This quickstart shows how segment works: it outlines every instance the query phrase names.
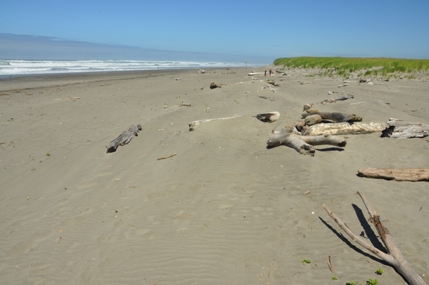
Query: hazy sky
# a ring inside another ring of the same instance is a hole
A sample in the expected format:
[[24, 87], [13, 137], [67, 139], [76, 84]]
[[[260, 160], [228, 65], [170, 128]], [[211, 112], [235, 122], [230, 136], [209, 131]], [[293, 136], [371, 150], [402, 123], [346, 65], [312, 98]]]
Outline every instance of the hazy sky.
[[43, 36], [90, 43], [128, 46], [149, 49], [236, 55], [241, 58], [256, 56], [273, 59], [280, 57], [305, 56], [354, 56], [379, 57], [429, 58], [429, 1], [425, 0], [397, 1], [368, 0], [350, 1], [289, 1], [235, 0], [199, 1], [175, 0], [168, 1], [158, 0], [147, 1], [111, 0], [98, 1], [94, 0], [53, 1], [36, 0], [0, 0], [0, 33]]

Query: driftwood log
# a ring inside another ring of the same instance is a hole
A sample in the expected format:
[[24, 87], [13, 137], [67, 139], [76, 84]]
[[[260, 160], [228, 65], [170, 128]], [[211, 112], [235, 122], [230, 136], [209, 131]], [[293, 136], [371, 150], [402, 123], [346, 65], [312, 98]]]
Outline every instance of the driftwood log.
[[[371, 133], [376, 132], [380, 132], [384, 130], [389, 127], [386, 123], [376, 123], [372, 122], [368, 123], [356, 122], [352, 124], [345, 122], [340, 123], [324, 123], [312, 125], [307, 127], [303, 127], [301, 131], [303, 135], [321, 135], [325, 134], [338, 135], [363, 134]], [[306, 119], [313, 116], [308, 116]]]
[[203, 123], [204, 123], [217, 120], [227, 120], [242, 117], [239, 115], [234, 115], [230, 117], [227, 117], [216, 118], [200, 120], [193, 121], [188, 124], [189, 127], [189, 131], [193, 131], [199, 126]]
[[331, 145], [339, 147], [345, 147], [347, 141], [342, 137], [326, 135], [318, 136], [303, 136], [296, 130], [292, 127], [286, 127], [279, 131], [272, 131], [267, 142], [267, 147], [272, 148], [277, 146], [284, 145], [290, 147], [294, 149], [298, 152], [302, 154], [314, 156], [315, 151], [314, 146], [321, 145]]
[[132, 125], [128, 130], [123, 132], [116, 138], [110, 142], [110, 144], [106, 147], [107, 149], [107, 153], [115, 152], [118, 146], [122, 146], [129, 143], [132, 139], [134, 136], [138, 136], [138, 132], [143, 129], [142, 128], [140, 124], [136, 125]]
[[395, 268], [398, 273], [411, 285], [426, 285], [423, 279], [413, 270], [411, 266], [404, 257], [394, 241], [393, 238], [388, 230], [383, 224], [381, 219], [364, 195], [357, 191], [357, 193], [361, 198], [370, 216], [369, 221], [375, 225], [379, 235], [383, 242], [387, 251], [387, 253], [376, 248], [353, 233], [349, 227], [344, 223], [324, 204], [322, 205], [328, 214], [340, 227], [344, 231], [357, 243], [377, 256]]
[[389, 180], [404, 181], [429, 181], [429, 169], [421, 168], [399, 169], [383, 168], [385, 169], [375, 168], [366, 168], [358, 170], [358, 176], [370, 178], [376, 178]]
[[271, 123], [277, 121], [280, 117], [280, 113], [276, 111], [272, 111], [274, 112], [270, 112], [259, 114], [258, 114], [255, 116], [254, 117], [263, 122], [266, 122]]
[[337, 112], [321, 112], [317, 110], [314, 110], [310, 109], [305, 111], [307, 112], [302, 114], [302, 118], [304, 119], [308, 116], [317, 114], [320, 115], [323, 120], [326, 120], [334, 122], [349, 122], [362, 121], [362, 117], [357, 116], [354, 114], [349, 114]]
[[389, 128], [384, 131], [382, 137], [399, 138], [420, 138], [424, 137], [429, 136], [429, 125], [424, 124], [416, 122], [411, 122], [403, 121], [398, 119], [390, 118], [387, 122]]

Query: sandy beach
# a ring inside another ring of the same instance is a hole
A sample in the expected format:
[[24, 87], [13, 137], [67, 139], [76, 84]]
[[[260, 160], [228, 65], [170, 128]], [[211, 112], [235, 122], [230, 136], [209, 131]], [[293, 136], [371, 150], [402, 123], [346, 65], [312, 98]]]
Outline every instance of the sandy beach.
[[[318, 146], [314, 157], [303, 155], [286, 146], [266, 149], [269, 133], [284, 126], [292, 126], [301, 116], [305, 104], [353, 93], [354, 99], [328, 104], [317, 104], [313, 107], [321, 111], [352, 113], [362, 117], [364, 122], [386, 122], [390, 117], [429, 124], [429, 83], [427, 78], [383, 81], [373, 80], [373, 85], [361, 84], [357, 78], [349, 79], [313, 76], [311, 70], [289, 70], [268, 78], [263, 76], [264, 68], [211, 69], [202, 74], [195, 70], [125, 72], [21, 77], [0, 80], [0, 232], [0, 275], [2, 284], [288, 284], [344, 284], [355, 280], [363, 284], [369, 279], [378, 279], [380, 284], [407, 284], [396, 271], [354, 243], [323, 210], [324, 203], [357, 234], [368, 240], [367, 211], [356, 191], [364, 193], [382, 218], [404, 256], [428, 284], [429, 280], [429, 182], [403, 182], [357, 177], [357, 170], [365, 167], [388, 168], [429, 168], [429, 138], [400, 139], [381, 138], [379, 133], [348, 135], [345, 149]], [[106, 153], [106, 145], [133, 124], [141, 124], [142, 130], [130, 142], [113, 153]], [[263, 123], [252, 116], [269, 111], [278, 111], [281, 115], [279, 122]], [[192, 121], [235, 116], [234, 119], [205, 122], [191, 132], [187, 124]], [[275, 80], [280, 86], [267, 88], [267, 79]], [[332, 273], [326, 262], [329, 256], [336, 270]], [[380, 277], [374, 273], [379, 267], [385, 271]], [[210, 90], [211, 81], [222, 87]]]

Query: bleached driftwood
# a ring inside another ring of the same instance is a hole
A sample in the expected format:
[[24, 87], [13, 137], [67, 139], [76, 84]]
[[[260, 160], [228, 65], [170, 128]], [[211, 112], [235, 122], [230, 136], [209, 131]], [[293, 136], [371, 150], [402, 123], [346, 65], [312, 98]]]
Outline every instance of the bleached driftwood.
[[344, 231], [349, 235], [351, 239], [389, 264], [396, 269], [397, 272], [411, 285], [426, 285], [423, 279], [413, 270], [411, 266], [404, 257], [394, 241], [393, 238], [388, 230], [383, 224], [381, 219], [364, 195], [359, 192], [356, 192], [361, 198], [370, 216], [369, 221], [374, 224], [381, 239], [385, 246], [387, 253], [383, 252], [353, 233], [349, 227], [344, 223], [329, 209], [327, 205], [323, 204], [324, 208], [328, 214], [340, 227]]
[[424, 137], [429, 136], [429, 125], [424, 124], [416, 122], [411, 122], [403, 121], [398, 119], [390, 118], [387, 122], [389, 128], [383, 132], [383, 136], [394, 138], [420, 138]]
[[309, 135], [321, 135], [325, 134], [338, 135], [363, 134], [371, 133], [376, 132], [380, 132], [389, 127], [386, 123], [378, 123], [372, 122], [368, 123], [356, 122], [352, 124], [345, 122], [340, 123], [323, 123], [314, 125], [307, 127], [303, 127], [302, 134], [306, 136]]
[[419, 168], [399, 169], [395, 169], [387, 168], [383, 169], [379, 168], [366, 168], [358, 170], [358, 176], [370, 178], [376, 178], [389, 180], [402, 181], [429, 181], [429, 169], [425, 168]]
[[314, 146], [319, 145], [331, 145], [339, 147], [345, 147], [347, 141], [342, 137], [326, 135], [327, 136], [303, 136], [296, 130], [292, 127], [286, 127], [279, 131], [272, 131], [269, 136], [267, 143], [267, 147], [270, 148], [278, 146], [283, 145], [290, 147], [294, 149], [298, 152], [302, 154], [309, 154], [313, 157], [315, 152]]
[[235, 115], [230, 117], [216, 118], [201, 120], [193, 121], [189, 123], [189, 131], [194, 131], [200, 124], [212, 121], [219, 120], [227, 120], [242, 117], [239, 115]]
[[328, 120], [334, 122], [349, 122], [362, 121], [362, 117], [357, 116], [354, 114], [349, 114], [337, 112], [321, 112], [317, 110], [312, 110], [310, 109], [305, 111], [307, 112], [302, 114], [302, 118], [304, 118], [311, 115], [317, 114], [321, 116], [323, 120]]
[[259, 120], [263, 122], [266, 122], [271, 123], [277, 121], [280, 117], [280, 113], [276, 111], [272, 111], [274, 112], [269, 112], [256, 115], [255, 117]]
[[143, 129], [142, 128], [140, 124], [136, 125], [132, 125], [128, 130], [123, 132], [116, 138], [110, 142], [110, 144], [106, 147], [107, 149], [107, 153], [115, 152], [118, 146], [122, 146], [129, 143], [132, 139], [134, 136], [138, 136], [138, 132]]

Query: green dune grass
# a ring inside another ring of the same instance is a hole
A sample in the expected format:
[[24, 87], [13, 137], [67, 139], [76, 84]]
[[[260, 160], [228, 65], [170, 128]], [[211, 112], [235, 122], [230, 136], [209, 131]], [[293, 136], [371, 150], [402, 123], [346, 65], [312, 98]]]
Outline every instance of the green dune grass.
[[295, 68], [319, 68], [324, 69], [327, 74], [335, 72], [339, 75], [346, 76], [357, 71], [360, 76], [375, 75], [388, 76], [386, 75], [397, 73], [406, 73], [410, 74], [418, 72], [425, 72], [429, 71], [429, 59], [408, 59], [386, 58], [356, 58], [334, 57], [297, 57], [293, 58], [279, 58], [274, 61], [275, 66], [279, 66]]

